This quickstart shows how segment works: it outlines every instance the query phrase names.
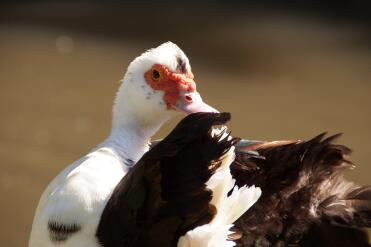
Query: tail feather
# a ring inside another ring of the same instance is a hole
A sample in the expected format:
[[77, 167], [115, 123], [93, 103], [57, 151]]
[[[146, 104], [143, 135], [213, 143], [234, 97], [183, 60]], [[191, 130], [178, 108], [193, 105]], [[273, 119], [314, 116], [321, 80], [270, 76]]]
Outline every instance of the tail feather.
[[319, 210], [321, 214], [323, 219], [328, 221], [333, 225], [343, 226], [350, 227], [371, 227], [371, 187], [357, 187], [353, 186], [343, 195], [333, 195], [324, 200], [319, 206]]
[[[236, 226], [243, 230], [244, 234], [239, 244], [245, 246], [253, 246], [257, 244], [268, 245], [289, 245], [306, 246], [313, 239], [319, 238], [314, 243], [319, 246], [327, 246], [329, 238], [340, 243], [344, 240], [344, 236], [352, 237], [364, 235], [361, 227], [371, 227], [371, 187], [361, 187], [345, 180], [342, 175], [345, 170], [352, 169], [354, 165], [349, 159], [351, 151], [348, 147], [332, 143], [342, 135], [338, 134], [325, 138], [325, 132], [308, 141], [286, 142], [261, 142], [252, 146], [242, 147], [246, 150], [256, 151], [266, 159], [259, 159], [247, 156], [248, 163], [246, 169], [241, 169], [244, 153], [237, 151], [239, 164], [232, 164], [232, 173], [238, 185], [256, 185], [262, 188], [264, 193], [257, 204], [253, 205], [251, 209], [238, 220]], [[355, 246], [370, 246], [360, 238], [353, 240]], [[319, 234], [327, 231], [323, 229], [328, 229], [328, 236]], [[255, 169], [250, 169], [252, 163], [256, 165]]]

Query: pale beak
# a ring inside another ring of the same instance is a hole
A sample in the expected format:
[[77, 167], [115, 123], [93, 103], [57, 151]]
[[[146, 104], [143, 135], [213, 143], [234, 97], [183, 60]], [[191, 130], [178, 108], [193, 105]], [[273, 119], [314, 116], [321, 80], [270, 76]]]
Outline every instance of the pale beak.
[[190, 92], [183, 92], [185, 93], [181, 93], [179, 100], [175, 107], [176, 110], [187, 113], [187, 114], [201, 112], [214, 112], [218, 113], [219, 111], [204, 102], [203, 101], [199, 93], [197, 92], [188, 93]]

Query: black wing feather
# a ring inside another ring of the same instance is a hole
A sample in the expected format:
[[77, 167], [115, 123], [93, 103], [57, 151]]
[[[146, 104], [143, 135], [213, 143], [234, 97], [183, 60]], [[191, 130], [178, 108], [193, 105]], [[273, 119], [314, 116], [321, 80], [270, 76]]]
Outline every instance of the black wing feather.
[[[371, 226], [371, 189], [367, 187], [361, 187], [345, 180], [342, 175], [343, 171], [355, 166], [348, 160], [351, 150], [345, 146], [333, 144], [335, 140], [339, 138], [340, 134], [334, 135], [325, 139], [325, 132], [308, 141], [296, 142], [263, 142], [242, 148], [244, 152], [237, 153], [237, 163], [232, 164], [232, 173], [237, 180], [237, 185], [255, 185], [261, 187], [263, 192], [258, 202], [237, 221], [237, 227], [242, 230], [244, 234], [238, 245], [242, 246], [368, 246], [367, 234], [361, 228]], [[258, 159], [254, 157], [242, 157], [247, 150], [256, 151], [265, 159]], [[240, 167], [247, 163], [245, 169]]]
[[112, 247], [129, 246], [133, 247], [158, 246], [175, 246], [179, 237], [191, 229], [210, 222], [216, 213], [216, 208], [210, 204], [212, 193], [205, 184], [214, 172], [220, 165], [220, 157], [228, 151], [238, 140], [225, 138], [221, 140], [221, 136], [211, 137], [210, 130], [213, 125], [225, 124], [230, 118], [230, 113], [197, 113], [184, 118], [166, 138], [157, 144], [149, 151], [142, 158], [122, 180], [115, 189], [103, 212], [97, 231], [97, 237], [104, 247]]

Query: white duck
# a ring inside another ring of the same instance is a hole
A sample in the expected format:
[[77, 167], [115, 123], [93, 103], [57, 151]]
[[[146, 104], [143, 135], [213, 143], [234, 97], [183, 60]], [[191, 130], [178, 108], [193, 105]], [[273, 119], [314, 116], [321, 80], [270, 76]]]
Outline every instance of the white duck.
[[60, 246], [66, 247], [70, 246], [89, 247], [100, 246], [95, 236], [100, 217], [108, 199], [118, 182], [148, 149], [148, 145], [151, 137], [175, 112], [182, 112], [189, 113], [201, 111], [206, 112], [215, 112], [216, 110], [203, 102], [196, 88], [188, 59], [181, 49], [171, 42], [167, 42], [154, 49], [147, 51], [133, 61], [129, 66], [117, 94], [113, 110], [113, 124], [111, 133], [107, 139], [88, 154], [65, 168], [47, 187], [42, 195], [37, 208], [32, 227], [29, 243], [29, 247]]

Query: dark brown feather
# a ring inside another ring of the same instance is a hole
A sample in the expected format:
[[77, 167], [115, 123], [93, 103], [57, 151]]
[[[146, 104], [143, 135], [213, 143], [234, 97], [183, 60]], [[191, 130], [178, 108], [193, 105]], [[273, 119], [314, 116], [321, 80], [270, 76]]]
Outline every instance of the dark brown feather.
[[[261, 187], [263, 192], [260, 200], [240, 218], [236, 225], [244, 234], [238, 245], [243, 246], [368, 246], [367, 235], [360, 227], [371, 227], [371, 189], [367, 187], [360, 187], [342, 178], [342, 172], [355, 166], [348, 160], [351, 150], [345, 146], [332, 144], [340, 135], [335, 135], [325, 139], [325, 132], [308, 141], [282, 142], [263, 142], [244, 147], [241, 153], [237, 152], [237, 158], [231, 169], [238, 185], [255, 185]], [[264, 159], [245, 155], [246, 150], [257, 151]]]
[[97, 237], [104, 247], [113, 247], [128, 246], [132, 247], [159, 246], [164, 247], [175, 246], [179, 237], [195, 227], [208, 223], [212, 220], [216, 213], [216, 208], [210, 204], [212, 193], [205, 184], [221, 163], [219, 158], [229, 150], [238, 140], [210, 136], [210, 128], [214, 125], [225, 124], [230, 118], [229, 113], [198, 113], [189, 116], [182, 120], [170, 134], [145, 154], [142, 158], [122, 180], [115, 189], [103, 212], [97, 231]]

